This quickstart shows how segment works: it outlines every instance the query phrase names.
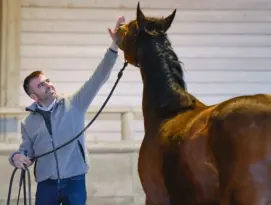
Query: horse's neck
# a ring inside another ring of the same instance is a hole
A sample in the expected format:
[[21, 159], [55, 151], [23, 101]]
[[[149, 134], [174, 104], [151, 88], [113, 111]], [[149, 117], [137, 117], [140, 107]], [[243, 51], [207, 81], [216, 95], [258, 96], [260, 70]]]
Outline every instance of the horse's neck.
[[[181, 86], [181, 82], [177, 82], [177, 79], [173, 75], [171, 71], [172, 67], [170, 68], [172, 65], [169, 65], [170, 61], [167, 56], [159, 54], [156, 49], [158, 48], [150, 45], [149, 49], [141, 56], [141, 70], [144, 87], [143, 92], [143, 105], [146, 109], [145, 108], [146, 112], [151, 112], [157, 115], [163, 118], [167, 118], [172, 116], [191, 106], [192, 102], [192, 98], [189, 94], [185, 92], [185, 89]], [[150, 46], [152, 48], [152, 50], [150, 50]]]

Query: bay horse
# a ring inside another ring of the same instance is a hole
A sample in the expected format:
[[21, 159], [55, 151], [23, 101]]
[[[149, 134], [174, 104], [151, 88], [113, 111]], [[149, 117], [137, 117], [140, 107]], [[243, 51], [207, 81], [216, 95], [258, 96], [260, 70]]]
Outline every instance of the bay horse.
[[123, 51], [125, 59], [131, 64], [139, 68], [141, 74], [143, 86], [142, 113], [143, 111], [145, 135], [139, 151], [138, 166], [138, 174], [146, 197], [145, 205], [262, 205], [271, 204], [270, 162], [271, 158], [271, 99], [269, 95], [261, 94], [238, 96], [213, 105], [206, 105], [187, 91], [182, 65], [171, 45], [167, 32], [173, 21], [176, 13], [176, 9], [166, 18], [146, 17], [141, 10], [139, 2], [137, 6], [136, 18], [120, 27], [117, 32], [117, 45]]

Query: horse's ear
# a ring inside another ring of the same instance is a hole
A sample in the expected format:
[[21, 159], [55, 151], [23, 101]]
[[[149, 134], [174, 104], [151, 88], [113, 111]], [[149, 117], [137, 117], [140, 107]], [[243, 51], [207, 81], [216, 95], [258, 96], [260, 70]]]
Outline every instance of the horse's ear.
[[146, 27], [147, 21], [147, 20], [144, 15], [140, 8], [140, 4], [138, 1], [137, 8], [137, 14], [136, 18], [138, 25], [138, 26], [140, 29], [144, 29], [145, 25]]
[[169, 16], [165, 18], [163, 23], [164, 27], [164, 31], [167, 31], [170, 27], [175, 17], [176, 13], [176, 9], [172, 12], [173, 13], [169, 15]]

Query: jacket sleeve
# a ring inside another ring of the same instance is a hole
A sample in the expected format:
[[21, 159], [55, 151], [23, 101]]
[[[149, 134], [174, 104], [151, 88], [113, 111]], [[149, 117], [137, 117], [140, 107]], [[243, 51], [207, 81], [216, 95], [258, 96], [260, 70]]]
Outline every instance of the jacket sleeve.
[[9, 157], [9, 161], [11, 165], [15, 167], [15, 165], [13, 161], [13, 156], [18, 153], [25, 154], [30, 158], [33, 158], [34, 156], [33, 143], [29, 137], [25, 129], [24, 128], [23, 123], [21, 123], [21, 129], [22, 141], [20, 145], [18, 150], [14, 152], [11, 153]]
[[105, 54], [102, 60], [96, 69], [93, 74], [83, 85], [80, 89], [71, 96], [71, 104], [79, 110], [83, 112], [85, 112], [88, 108], [94, 98], [104, 83], [107, 81], [114, 66], [117, 58], [118, 56], [117, 52], [114, 51], [110, 49], [108, 49]]

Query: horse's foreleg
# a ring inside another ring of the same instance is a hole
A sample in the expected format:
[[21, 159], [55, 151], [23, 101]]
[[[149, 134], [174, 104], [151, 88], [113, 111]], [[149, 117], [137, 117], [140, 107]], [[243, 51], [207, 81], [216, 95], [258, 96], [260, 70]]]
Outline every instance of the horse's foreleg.
[[[229, 183], [223, 185], [222, 184], [220, 188], [221, 194], [221, 205], [265, 205], [270, 204], [271, 200], [271, 195], [270, 182], [266, 176], [266, 173], [257, 173], [257, 177], [256, 182], [253, 173], [248, 173], [241, 177], [239, 178], [241, 179], [228, 178]], [[261, 172], [264, 170], [260, 171]]]
[[145, 200], [145, 205], [170, 205], [172, 204], [164, 203], [159, 203], [159, 204], [152, 202], [147, 196]]

